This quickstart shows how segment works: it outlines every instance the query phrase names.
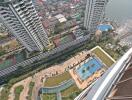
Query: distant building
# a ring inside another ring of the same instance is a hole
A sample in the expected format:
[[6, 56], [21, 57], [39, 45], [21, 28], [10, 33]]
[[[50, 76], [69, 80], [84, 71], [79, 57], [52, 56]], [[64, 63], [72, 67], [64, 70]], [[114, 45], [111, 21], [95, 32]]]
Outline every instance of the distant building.
[[58, 19], [60, 23], [66, 22], [67, 20], [64, 15], [60, 14], [59, 14], [54, 17]]
[[102, 32], [106, 32], [110, 30], [111, 30], [115, 29], [111, 26], [113, 25], [105, 24], [101, 24], [97, 26], [97, 30], [100, 30]]
[[54, 17], [50, 17], [52, 18], [49, 18], [42, 20], [42, 23], [44, 27], [48, 32], [49, 30], [49, 34], [50, 33], [54, 32], [55, 25], [59, 23], [60, 23], [58, 19]]
[[42, 5], [43, 5], [43, 1], [41, 0], [32, 0], [34, 6], [36, 10], [39, 10]]
[[102, 36], [105, 37], [106, 35], [110, 35], [112, 33], [108, 32], [114, 29], [112, 26], [113, 25], [105, 24], [100, 24], [99, 26], [98, 24], [95, 34], [96, 40], [99, 41], [99, 40]]
[[90, 32], [95, 32], [98, 24], [102, 21], [104, 14], [105, 7], [108, 2], [108, 0], [87, 0], [86, 8], [85, 13], [84, 23], [84, 27]]
[[0, 37], [4, 37], [8, 36], [8, 33], [6, 32], [1, 33], [0, 31]]
[[11, 37], [1, 40], [0, 41], [0, 49], [1, 49], [8, 52], [9, 51], [15, 50], [16, 48], [20, 46], [20, 45], [16, 39], [17, 38]]
[[19, 41], [29, 50], [27, 51], [41, 51], [46, 47], [49, 45], [49, 40], [47, 35], [39, 18], [33, 5], [31, 0], [4, 0], [0, 1], [0, 18], [1, 20], [6, 26], [14, 36], [16, 36]]

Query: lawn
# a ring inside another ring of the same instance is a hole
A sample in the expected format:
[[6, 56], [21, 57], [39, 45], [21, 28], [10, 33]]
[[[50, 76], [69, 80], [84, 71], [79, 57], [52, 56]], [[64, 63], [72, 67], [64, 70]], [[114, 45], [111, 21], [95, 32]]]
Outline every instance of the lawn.
[[70, 95], [66, 97], [62, 97], [62, 100], [73, 100], [82, 92], [80, 91], [76, 92], [75, 92], [71, 94], [68, 94]]
[[0, 99], [1, 100], [8, 100], [9, 92], [10, 88], [11, 87], [7, 86], [3, 88], [1, 92]]
[[1, 56], [7, 53], [3, 50], [0, 50], [0, 56]]
[[21, 85], [17, 87], [16, 87], [14, 91], [15, 95], [15, 99], [13, 100], [19, 100], [20, 93], [21, 93], [24, 87]]
[[42, 97], [42, 100], [56, 100], [56, 94], [44, 94], [40, 97]]
[[71, 78], [71, 77], [69, 73], [70, 72], [66, 72], [60, 75], [51, 77], [46, 79], [46, 80], [44, 84], [44, 86], [45, 86], [49, 87], [58, 85], [62, 82], [66, 80], [72, 79]]
[[28, 95], [27, 100], [31, 100], [32, 92], [33, 88], [35, 83], [34, 82], [30, 82], [29, 87]]
[[78, 87], [74, 84], [75, 85], [73, 85], [65, 90], [61, 92], [62, 97], [66, 97], [72, 94], [72, 93], [80, 91]]
[[109, 67], [115, 62], [111, 60], [100, 48], [97, 48], [91, 51], [96, 54], [105, 64]]

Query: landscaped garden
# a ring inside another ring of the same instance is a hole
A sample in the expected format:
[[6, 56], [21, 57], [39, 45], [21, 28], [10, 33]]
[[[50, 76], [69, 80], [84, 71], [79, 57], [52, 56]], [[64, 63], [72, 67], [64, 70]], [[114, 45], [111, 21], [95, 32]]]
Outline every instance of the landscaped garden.
[[[80, 95], [78, 94], [82, 91], [80, 90], [79, 90], [77, 86], [75, 84], [65, 90], [61, 92], [62, 100], [74, 100], [74, 98], [78, 95]], [[57, 100], [57, 95], [55, 94], [42, 94], [42, 97], [41, 95], [42, 100]]]
[[69, 73], [70, 72], [65, 72], [65, 73], [55, 76], [48, 78], [46, 80], [44, 84], [45, 88], [46, 86], [49, 87], [56, 86], [60, 84], [62, 82], [70, 79], [71, 77]]
[[[85, 49], [88, 49], [89, 50], [97, 45], [101, 46], [107, 53], [108, 51], [108, 54], [110, 54], [112, 53], [107, 50], [105, 50], [105, 43], [106, 45], [109, 41], [107, 40], [103, 42], [104, 41], [102, 41], [98, 43], [96, 43], [96, 42], [92, 40], [90, 43], [89, 41], [87, 42], [82, 46], [77, 49], [73, 49], [73, 50], [67, 53], [65, 54], [67, 55], [60, 56], [56, 59], [52, 60], [52, 63], [50, 60], [49, 64], [50, 63], [49, 65], [44, 64], [42, 65], [36, 65], [39, 66], [35, 69], [38, 71], [42, 70], [42, 69], [46, 68], [51, 64], [51, 65], [54, 64], [58, 64], [59, 62], [60, 61], [64, 61], [73, 56], [77, 54], [76, 53], [81, 51]], [[33, 75], [35, 72], [36, 74], [36, 71], [32, 71], [25, 74], [24, 72], [25, 75], [21, 75], [20, 77], [15, 77], [11, 76], [11, 80], [9, 81], [8, 81], [7, 85], [4, 86], [4, 88], [1, 93], [0, 100], [8, 100], [9, 91], [11, 86], [15, 83], [26, 78], [27, 77]], [[48, 78], [52, 84], [50, 85], [49, 86], [53, 86], [54, 85], [59, 84], [60, 81], [55, 84], [53, 82], [55, 81], [51, 79], [54, 79], [52, 78]], [[74, 99], [70, 99], [64, 98], [64, 100], [72, 100]], [[47, 86], [48, 86], [49, 83], [50, 82], [46, 82]], [[119, 55], [118, 51], [117, 54]], [[59, 78], [61, 77], [59, 76], [58, 76]], [[71, 96], [70, 96], [71, 98], [73, 97]], [[112, 54], [111, 56], [113, 57]], [[63, 77], [62, 80], [63, 82]], [[62, 59], [63, 57], [63, 60]]]
[[35, 83], [34, 82], [30, 82], [29, 87], [28, 95], [27, 100], [31, 100], [32, 92], [33, 88]]
[[108, 66], [109, 68], [114, 62], [114, 61], [104, 53], [101, 49], [97, 47], [98, 48], [96, 48], [93, 50], [91, 51], [94, 53]]
[[20, 86], [16, 87], [14, 91], [15, 95], [15, 99], [13, 100], [19, 100], [20, 94], [24, 88], [21, 84]]
[[[50, 77], [52, 78], [47, 78], [45, 82], [44, 86], [51, 87], [56, 86], [67, 80], [71, 79], [71, 77], [69, 73], [70, 72], [63, 72], [65, 73], [56, 76]], [[61, 94], [62, 100], [64, 99], [65, 100], [73, 100], [75, 97], [76, 96], [80, 93], [81, 90], [75, 85], [77, 84], [74, 84], [64, 90], [59, 92], [61, 92]], [[44, 95], [43, 93], [41, 97], [44, 99], [42, 100], [56, 100], [57, 95], [55, 94], [48, 94], [45, 93]], [[71, 98], [73, 99], [70, 99]]]
[[72, 93], [80, 91], [78, 87], [74, 84], [73, 86], [72, 84], [72, 86], [68, 88], [63, 91], [61, 91], [61, 93], [62, 97], [66, 97], [72, 94]]
[[56, 94], [42, 94], [41, 98], [43, 99], [41, 100], [56, 100]]

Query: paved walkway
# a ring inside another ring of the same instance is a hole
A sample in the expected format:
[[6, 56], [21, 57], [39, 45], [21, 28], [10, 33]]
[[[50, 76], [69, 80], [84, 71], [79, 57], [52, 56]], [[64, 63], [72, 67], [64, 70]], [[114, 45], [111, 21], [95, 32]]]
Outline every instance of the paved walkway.
[[14, 100], [15, 96], [14, 91], [17, 86], [23, 85], [24, 88], [20, 95], [20, 96], [19, 100], [26, 100], [26, 99], [28, 92], [29, 88], [27, 87], [29, 87], [29, 83], [30, 83], [32, 79], [33, 78], [30, 77], [26, 78], [26, 79], [19, 82], [13, 85], [11, 89], [10, 88], [10, 92], [9, 99], [7, 100]]
[[20, 95], [20, 99], [18, 100], [26, 100], [26, 96], [28, 95], [29, 85], [30, 82], [33, 81], [35, 82], [35, 86], [33, 88], [32, 96], [32, 100], [36, 100], [36, 97], [37, 99], [39, 89], [42, 87], [44, 82], [41, 81], [43, 80], [43, 81], [47, 78], [45, 77], [53, 77], [51, 76], [56, 75], [56, 71], [59, 75], [60, 74], [64, 73], [67, 68], [71, 68], [75, 66], [73, 65], [75, 65], [83, 60], [84, 60], [88, 53], [88, 51], [84, 51], [79, 53], [74, 57], [73, 57], [66, 61], [60, 64], [56, 65], [53, 66], [43, 70], [37, 73], [32, 77], [34, 78], [30, 77], [29, 77], [15, 84], [11, 87], [9, 98], [8, 100], [13, 100], [14, 98], [14, 91], [15, 87], [20, 86], [18, 85], [23, 85], [24, 87], [24, 89]]
[[0, 87], [0, 95], [1, 97], [1, 92], [3, 89], [3, 87]]
[[62, 100], [61, 93], [59, 92], [55, 95], [57, 95], [57, 100]]

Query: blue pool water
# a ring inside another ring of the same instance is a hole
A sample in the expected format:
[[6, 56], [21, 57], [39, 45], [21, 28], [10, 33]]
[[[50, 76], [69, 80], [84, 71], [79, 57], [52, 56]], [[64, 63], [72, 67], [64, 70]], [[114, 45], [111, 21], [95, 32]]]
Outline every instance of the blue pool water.
[[104, 31], [109, 31], [107, 30], [112, 29], [112, 26], [111, 25], [100, 25], [96, 28], [99, 30]]
[[90, 59], [88, 62], [87, 62], [77, 69], [76, 70], [77, 73], [82, 80], [85, 80], [86, 79], [90, 76], [95, 72], [101, 68], [103, 64], [97, 59], [95, 58]]

